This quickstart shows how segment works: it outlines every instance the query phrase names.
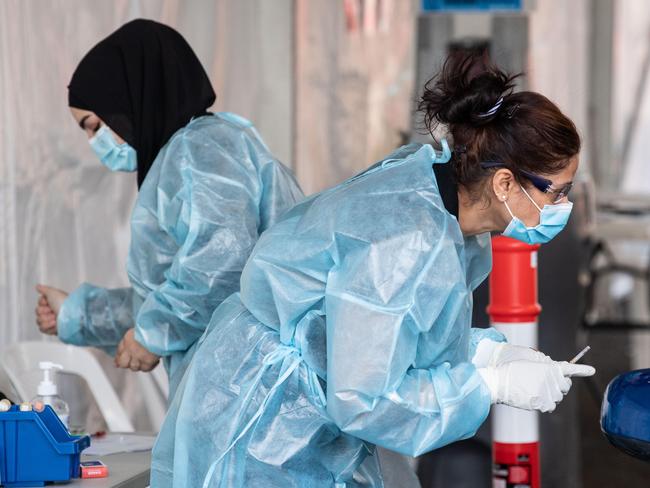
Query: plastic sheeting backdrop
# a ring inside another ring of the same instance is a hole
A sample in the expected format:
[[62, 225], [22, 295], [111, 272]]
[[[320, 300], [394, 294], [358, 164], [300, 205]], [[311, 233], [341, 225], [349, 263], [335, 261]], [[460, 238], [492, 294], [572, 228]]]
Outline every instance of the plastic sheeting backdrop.
[[[19, 341], [45, 339], [34, 325], [35, 283], [44, 282], [70, 291], [84, 280], [109, 287], [126, 285], [125, 264], [129, 241], [129, 218], [136, 194], [135, 175], [109, 173], [94, 157], [84, 136], [68, 113], [66, 85], [77, 63], [90, 47], [129, 19], [144, 17], [164, 22], [178, 29], [192, 45], [211, 77], [218, 96], [214, 109], [237, 112], [253, 121], [274, 153], [293, 168], [307, 193], [334, 184], [372, 163], [400, 142], [400, 131], [409, 131], [413, 71], [414, 27], [417, 2], [383, 2], [380, 12], [375, 2], [338, 2], [303, 0], [189, 0], [115, 0], [111, 2], [15, 0], [0, 1], [0, 321], [0, 347]], [[120, 392], [129, 411], [138, 412], [139, 396], [132, 374], [114, 370], [108, 357], [102, 359]], [[332, 106], [351, 110], [327, 110], [313, 103], [322, 97], [322, 86], [331, 86], [326, 92]], [[332, 82], [359, 79], [357, 84]], [[362, 131], [348, 131], [361, 122]], [[136, 420], [135, 428], [149, 428]], [[324, 14], [330, 22], [320, 22]]]
[[[67, 107], [67, 83], [78, 61], [96, 42], [130, 19], [144, 17], [162, 21], [179, 29], [193, 46], [209, 73], [220, 72], [221, 76], [212, 78], [219, 95], [235, 87], [224, 76], [223, 64], [234, 47], [220, 38], [234, 36], [232, 27], [219, 36], [213, 32], [231, 18], [248, 19], [243, 31], [253, 31], [255, 18], [248, 15], [258, 1], [239, 6], [234, 2], [195, 1], [181, 5], [180, 1], [137, 1], [89, 2], [78, 0], [62, 2], [42, 2], [35, 0], [7, 0], [0, 3], [0, 347], [19, 341], [44, 339], [34, 323], [35, 283], [42, 282], [70, 290], [85, 280], [108, 287], [123, 286], [127, 283], [125, 264], [129, 241], [129, 218], [136, 194], [135, 176], [130, 174], [112, 174], [99, 163], [90, 150], [84, 135], [72, 120]], [[128, 411], [138, 412], [141, 405], [134, 376], [111, 367], [111, 358], [104, 357], [102, 362], [122, 395]], [[259, 81], [253, 81], [230, 97], [232, 104], [218, 103], [218, 110], [236, 110], [258, 122], [258, 126], [271, 126], [264, 114], [272, 112], [273, 104], [264, 112], [251, 110], [253, 102], [237, 107], [237, 102], [263, 84]], [[270, 147], [288, 157], [282, 134], [282, 124], [275, 120], [275, 145], [269, 140]], [[255, 57], [250, 57], [238, 66], [240, 78], [257, 66]], [[135, 427], [147, 429], [153, 427], [135, 417]], [[262, 40], [256, 37], [247, 51], [256, 52], [254, 43]], [[219, 52], [215, 47], [218, 43], [223, 46]]]

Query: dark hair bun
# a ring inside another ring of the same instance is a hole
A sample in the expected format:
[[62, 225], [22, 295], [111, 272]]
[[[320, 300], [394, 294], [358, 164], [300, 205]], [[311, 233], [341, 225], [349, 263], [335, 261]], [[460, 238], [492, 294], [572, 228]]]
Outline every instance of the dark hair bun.
[[524, 91], [514, 92], [514, 81], [520, 75], [511, 75], [489, 63], [486, 55], [474, 53], [460, 57], [452, 53], [445, 63], [440, 74], [427, 82], [419, 106], [424, 115], [425, 126], [432, 134], [439, 124], [445, 125], [447, 135], [451, 136], [454, 148], [451, 161], [453, 171], [458, 184], [469, 190], [472, 198], [479, 198], [484, 194], [489, 195], [489, 185], [484, 186], [495, 170], [483, 168], [481, 161], [497, 161], [510, 170], [523, 186], [530, 184], [522, 176], [522, 170], [543, 175], [554, 175], [570, 164], [573, 157], [579, 153], [581, 141], [575, 126], [548, 98], [536, 92]]
[[446, 61], [441, 72], [426, 83], [418, 109], [423, 112], [425, 125], [431, 133], [439, 123], [450, 125], [466, 124], [478, 127], [487, 124], [499, 116], [498, 106], [502, 98], [512, 93], [514, 86], [514, 80], [520, 75], [511, 75], [489, 64], [484, 55], [476, 54], [469, 54], [462, 58], [449, 57]]

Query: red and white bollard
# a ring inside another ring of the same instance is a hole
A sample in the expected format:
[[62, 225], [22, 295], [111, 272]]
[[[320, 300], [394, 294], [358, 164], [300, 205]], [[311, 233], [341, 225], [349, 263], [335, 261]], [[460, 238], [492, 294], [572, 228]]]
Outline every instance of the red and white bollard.
[[[493, 268], [490, 278], [490, 301], [487, 311], [491, 319], [491, 324], [506, 336], [509, 343], [537, 348], [537, 319], [542, 307], [538, 304], [537, 277], [537, 253], [539, 245], [532, 246], [510, 238], [499, 236], [492, 239], [493, 261]], [[518, 409], [503, 405], [497, 405], [492, 409], [493, 447], [493, 488], [540, 488], [539, 423], [537, 412]]]

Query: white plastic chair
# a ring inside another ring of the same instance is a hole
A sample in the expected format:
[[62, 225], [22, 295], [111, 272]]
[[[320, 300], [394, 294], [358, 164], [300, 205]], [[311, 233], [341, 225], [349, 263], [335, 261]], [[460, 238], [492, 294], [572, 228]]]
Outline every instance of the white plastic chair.
[[138, 375], [139, 383], [150, 423], [154, 432], [159, 432], [165, 417], [167, 409], [167, 400], [169, 393], [169, 386], [165, 369], [161, 360], [160, 364], [149, 373], [139, 372]]
[[109, 430], [113, 432], [133, 432], [134, 428], [116, 393], [99, 363], [91, 353], [83, 348], [52, 342], [24, 342], [11, 345], [0, 351], [0, 365], [6, 373], [19, 397], [23, 400], [29, 400], [35, 396], [38, 384], [42, 376], [38, 366], [40, 361], [49, 361], [63, 365], [63, 372], [76, 374], [85, 379]]
[[0, 392], [4, 393], [11, 401], [18, 401], [19, 397], [10, 379], [5, 371], [0, 366]]

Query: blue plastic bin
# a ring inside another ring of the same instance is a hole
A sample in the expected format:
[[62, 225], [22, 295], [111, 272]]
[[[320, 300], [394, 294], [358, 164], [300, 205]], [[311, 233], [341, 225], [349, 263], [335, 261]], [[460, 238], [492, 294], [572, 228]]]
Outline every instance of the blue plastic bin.
[[0, 412], [0, 485], [6, 487], [15, 487], [42, 486], [47, 482], [65, 482], [80, 476], [80, 453], [91, 444], [88, 436], [79, 437], [70, 435], [62, 422], [49, 405], [41, 412], [31, 411], [23, 412], [15, 405], [7, 412]]

